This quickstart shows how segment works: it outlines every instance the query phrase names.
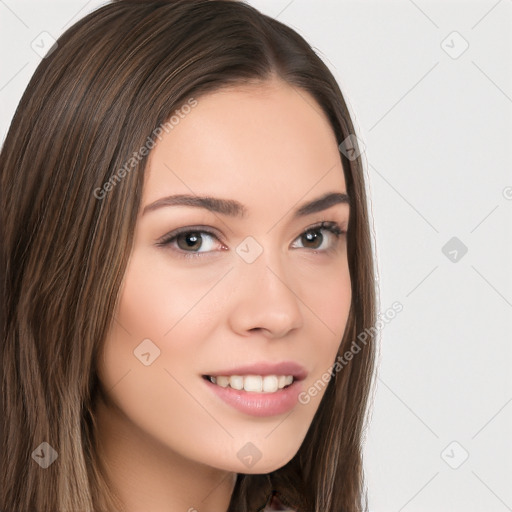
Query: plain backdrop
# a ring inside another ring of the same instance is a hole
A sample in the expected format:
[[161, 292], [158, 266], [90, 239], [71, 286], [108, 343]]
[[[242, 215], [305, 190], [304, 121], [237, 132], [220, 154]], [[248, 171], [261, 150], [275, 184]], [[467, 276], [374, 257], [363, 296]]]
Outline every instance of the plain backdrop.
[[[379, 368], [365, 450], [365, 466], [372, 512], [512, 512], [512, 333], [512, 4], [511, 0], [467, 2], [413, 0], [377, 1], [250, 0], [249, 4], [293, 27], [311, 44], [335, 75], [352, 112], [364, 152], [378, 270], [379, 306], [383, 313], [397, 300], [404, 308], [379, 331]], [[0, 135], [3, 141], [20, 97], [51, 38], [58, 38], [69, 25], [104, 3], [94, 0], [36, 1], [0, 0]]]

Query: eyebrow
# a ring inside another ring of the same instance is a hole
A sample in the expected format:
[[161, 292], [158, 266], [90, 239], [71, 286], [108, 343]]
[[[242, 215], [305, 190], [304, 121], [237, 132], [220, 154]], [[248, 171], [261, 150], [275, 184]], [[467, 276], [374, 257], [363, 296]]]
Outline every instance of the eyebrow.
[[[186, 206], [202, 208], [217, 213], [233, 217], [244, 217], [247, 212], [246, 207], [241, 203], [235, 200], [217, 198], [209, 196], [203, 196], [180, 194], [161, 198], [146, 206], [143, 211], [143, 215], [148, 212], [156, 210], [163, 207], [180, 206]], [[305, 203], [294, 211], [293, 217], [296, 218], [306, 216], [321, 211], [325, 210], [336, 204], [350, 204], [349, 196], [345, 193], [335, 192], [328, 192], [322, 196]]]

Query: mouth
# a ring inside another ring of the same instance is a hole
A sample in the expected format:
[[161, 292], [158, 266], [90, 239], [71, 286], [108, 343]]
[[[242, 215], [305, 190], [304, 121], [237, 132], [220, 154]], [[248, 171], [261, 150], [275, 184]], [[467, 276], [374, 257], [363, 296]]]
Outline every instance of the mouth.
[[275, 393], [291, 386], [295, 381], [300, 380], [293, 375], [206, 375], [202, 375], [203, 379], [207, 380], [213, 384], [225, 388], [229, 388], [250, 393]]
[[285, 361], [278, 363], [267, 361], [261, 361], [256, 363], [243, 365], [235, 367], [220, 369], [201, 375], [204, 379], [217, 386], [223, 388], [250, 393], [278, 393], [283, 390], [288, 388], [297, 382], [305, 379], [308, 373], [305, 367], [298, 363], [293, 361]]
[[302, 381], [306, 379], [308, 372], [304, 366], [295, 361], [285, 361], [277, 363], [268, 361], [262, 361], [235, 367], [212, 370], [202, 375], [207, 387], [219, 398], [233, 408], [249, 416], [262, 417], [269, 417], [283, 414], [296, 407], [299, 402], [298, 396], [303, 386]]

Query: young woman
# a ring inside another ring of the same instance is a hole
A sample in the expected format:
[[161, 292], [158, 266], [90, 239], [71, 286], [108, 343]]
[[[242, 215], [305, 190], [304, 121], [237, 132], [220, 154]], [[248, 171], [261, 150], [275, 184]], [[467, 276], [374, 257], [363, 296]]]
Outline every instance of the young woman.
[[301, 512], [351, 512], [365, 508], [361, 445], [374, 368], [374, 341], [365, 334], [376, 320], [372, 249], [362, 165], [349, 112], [334, 77], [312, 49], [296, 32], [241, 2], [223, 0], [119, 1], [99, 8], [66, 31], [36, 71], [18, 107], [1, 152], [2, 396], [5, 415], [2, 439], [2, 511], [249, 512], [286, 509]]

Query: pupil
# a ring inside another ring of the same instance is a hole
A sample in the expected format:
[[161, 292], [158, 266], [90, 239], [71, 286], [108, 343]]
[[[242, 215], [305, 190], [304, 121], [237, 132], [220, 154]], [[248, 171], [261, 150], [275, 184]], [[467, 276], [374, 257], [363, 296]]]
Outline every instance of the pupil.
[[[185, 247], [181, 247], [179, 248], [190, 249], [196, 249], [200, 248], [200, 243], [201, 239], [197, 232], [193, 232], [192, 233], [188, 233], [184, 236], [182, 237], [178, 237], [178, 246], [180, 245], [179, 241], [185, 239]], [[198, 245], [195, 248], [194, 245]]]
[[309, 232], [304, 235], [306, 238], [308, 242], [312, 242], [319, 241], [321, 245], [322, 239], [322, 235], [319, 235], [314, 232]]

